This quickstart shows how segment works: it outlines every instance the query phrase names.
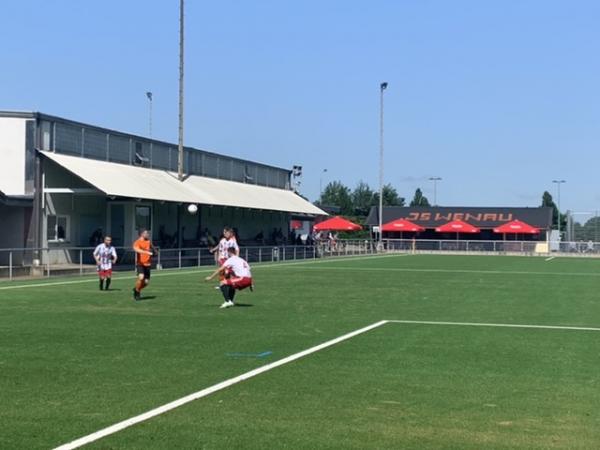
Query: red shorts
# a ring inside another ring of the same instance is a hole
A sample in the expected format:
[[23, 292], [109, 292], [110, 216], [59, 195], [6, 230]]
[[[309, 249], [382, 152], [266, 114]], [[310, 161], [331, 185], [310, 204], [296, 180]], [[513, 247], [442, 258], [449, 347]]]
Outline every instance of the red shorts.
[[229, 285], [233, 287], [237, 290], [242, 290], [251, 286], [252, 286], [253, 282], [252, 278], [248, 277], [238, 277], [232, 276], [232, 277], [225, 280], [223, 284]]
[[112, 275], [112, 269], [109, 269], [105, 270], [100, 270], [98, 271], [99, 277], [104, 278], [110, 278]]

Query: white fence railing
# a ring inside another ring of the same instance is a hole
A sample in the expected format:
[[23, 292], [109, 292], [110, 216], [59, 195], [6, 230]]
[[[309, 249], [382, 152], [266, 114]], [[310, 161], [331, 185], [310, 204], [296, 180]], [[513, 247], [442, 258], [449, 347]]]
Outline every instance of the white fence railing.
[[[45, 277], [89, 274], [96, 271], [96, 264], [93, 257], [93, 247], [57, 247], [53, 248], [25, 249], [21, 248], [0, 249], [0, 278]], [[284, 245], [266, 246], [249, 246], [240, 248], [240, 255], [250, 263], [277, 262], [314, 259], [335, 256], [346, 256], [372, 254], [377, 251], [373, 242], [369, 240], [354, 240], [335, 243], [320, 243], [313, 245], [288, 246]], [[160, 249], [153, 262], [157, 270], [165, 269], [208, 266], [215, 265], [215, 255], [206, 248], [178, 248], [176, 249]], [[131, 247], [116, 247], [119, 261], [114, 266], [113, 271], [132, 271], [135, 267], [135, 255]]]
[[[251, 263], [277, 262], [315, 259], [336, 256], [350, 256], [374, 254], [380, 252], [447, 253], [484, 254], [557, 255], [591, 257], [600, 257], [600, 242], [493, 241], [471, 240], [439, 240], [387, 239], [382, 242], [382, 248], [378, 249], [378, 242], [368, 239], [352, 240], [324, 241], [311, 245], [289, 246], [285, 245], [267, 246], [250, 246], [241, 248], [240, 255]], [[58, 247], [54, 248], [26, 249], [21, 248], [7, 249], [0, 249], [0, 279], [10, 279], [26, 277], [48, 277], [62, 275], [81, 275], [95, 272], [96, 266], [92, 255], [93, 249], [88, 247]], [[161, 249], [153, 261], [157, 269], [165, 269], [210, 266], [215, 264], [215, 256], [205, 248]], [[114, 271], [132, 271], [135, 266], [135, 255], [132, 249], [120, 247], [116, 249], [120, 260], [114, 267]]]

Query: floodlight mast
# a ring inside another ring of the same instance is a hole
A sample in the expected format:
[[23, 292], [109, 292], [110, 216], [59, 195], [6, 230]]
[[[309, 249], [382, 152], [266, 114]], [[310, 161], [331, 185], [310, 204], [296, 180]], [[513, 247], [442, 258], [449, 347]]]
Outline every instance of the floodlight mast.
[[566, 183], [566, 180], [561, 179], [559, 180], [552, 180], [552, 183], [555, 183], [557, 186], [558, 213], [557, 222], [557, 226], [559, 238], [559, 242], [561, 239], [561, 234], [560, 236], [561, 230], [561, 198], [561, 187], [560, 189], [561, 184]]
[[382, 250], [382, 233], [383, 211], [383, 196], [384, 160], [384, 91], [387, 89], [388, 83], [383, 81], [380, 85], [380, 156], [379, 179], [379, 218], [378, 223], [379, 227], [378, 234], [378, 244], [379, 250]]
[[183, 148], [184, 130], [184, 0], [180, 0], [179, 31], [179, 112], [178, 147], [178, 178], [181, 182], [183, 179], [183, 170], [184, 152]]

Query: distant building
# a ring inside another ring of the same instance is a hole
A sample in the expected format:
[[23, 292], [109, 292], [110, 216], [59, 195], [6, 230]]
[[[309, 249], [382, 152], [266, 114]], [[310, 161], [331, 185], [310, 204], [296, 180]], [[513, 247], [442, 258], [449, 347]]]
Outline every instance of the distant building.
[[[116, 246], [129, 246], [141, 228], [151, 229], [155, 242], [164, 247], [198, 246], [206, 229], [217, 238], [225, 224], [237, 228], [241, 240], [251, 240], [261, 233], [268, 237], [275, 228], [287, 234], [291, 219], [310, 219], [325, 213], [291, 190], [290, 170], [188, 147], [184, 150], [184, 181], [176, 179], [178, 152], [175, 144], [77, 122], [40, 113], [0, 111], [0, 248], [55, 248], [94, 245], [103, 234], [111, 234]], [[37, 257], [30, 252], [18, 254], [24, 264]], [[186, 211], [189, 204], [197, 204], [200, 210], [194, 216]]]
[[[519, 220], [541, 230], [540, 235], [528, 236], [519, 235], [520, 239], [546, 240], [546, 236], [552, 225], [552, 207], [401, 207], [391, 206], [383, 208], [383, 224], [397, 219], [404, 218], [426, 229], [416, 236], [420, 239], [456, 239], [456, 233], [436, 233], [435, 228], [454, 220], [461, 220], [481, 229], [480, 233], [475, 234], [463, 235], [463, 239], [486, 240], [499, 240], [505, 238], [502, 234], [494, 233], [493, 228], [515, 220]], [[372, 207], [366, 221], [371, 228], [379, 225], [378, 207]], [[383, 236], [390, 238], [400, 238], [400, 232], [384, 232]], [[408, 237], [408, 233], [404, 233], [404, 237]]]

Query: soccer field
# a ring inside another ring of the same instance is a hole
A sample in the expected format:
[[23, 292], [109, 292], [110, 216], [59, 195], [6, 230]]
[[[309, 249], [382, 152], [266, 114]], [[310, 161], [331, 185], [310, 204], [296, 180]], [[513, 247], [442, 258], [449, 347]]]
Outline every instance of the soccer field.
[[[93, 442], [87, 447], [101, 449], [228, 448], [279, 448], [302, 449], [331, 448], [578, 449], [600, 448], [600, 259], [418, 255], [389, 255], [311, 261], [253, 267], [256, 290], [237, 295], [238, 308], [217, 309], [223, 299], [213, 285], [202, 281], [208, 270], [154, 272], [144, 300], [136, 303], [130, 298], [134, 275], [117, 274], [110, 292], [98, 292], [96, 278], [0, 283], [0, 449], [44, 449], [56, 447], [310, 348], [310, 353]], [[348, 338], [325, 348], [314, 347], [341, 336]], [[388, 321], [353, 336], [347, 334], [382, 321]], [[526, 327], [482, 326], [488, 324], [518, 324]]]

